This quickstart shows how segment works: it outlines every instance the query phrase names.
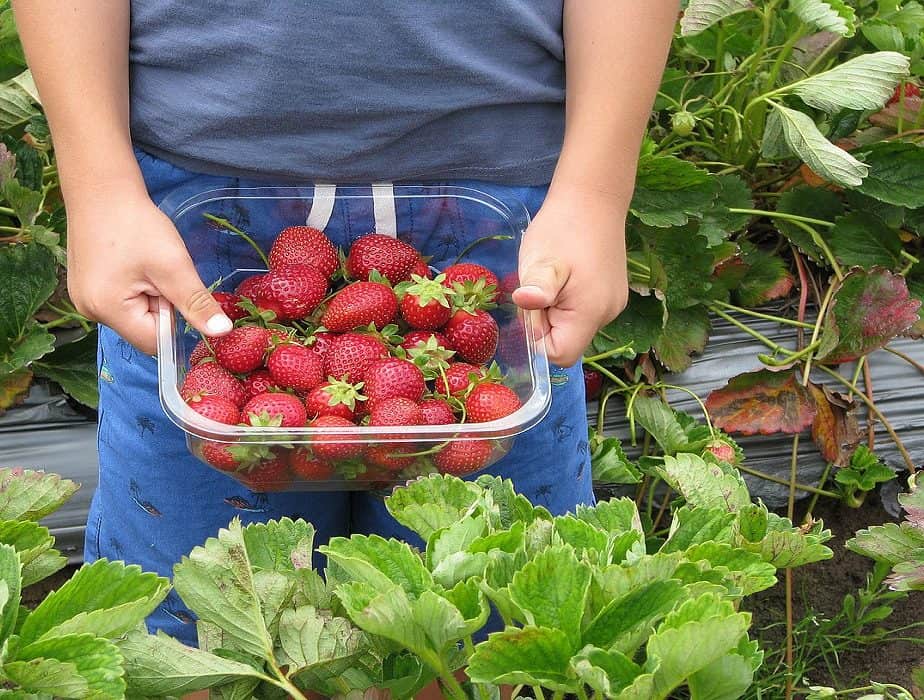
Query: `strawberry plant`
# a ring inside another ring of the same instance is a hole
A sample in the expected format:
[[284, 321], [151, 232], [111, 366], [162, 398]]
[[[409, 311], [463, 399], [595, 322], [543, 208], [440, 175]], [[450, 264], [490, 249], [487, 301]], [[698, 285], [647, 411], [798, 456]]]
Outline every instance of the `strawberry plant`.
[[[655, 539], [647, 538], [633, 500], [616, 498], [557, 518], [514, 492], [510, 483], [491, 476], [470, 482], [433, 474], [398, 488], [385, 500], [390, 514], [425, 540], [425, 551], [373, 535], [334, 539], [317, 550], [328, 558], [324, 573], [311, 569], [314, 531], [308, 522], [287, 520], [243, 526], [236, 520], [176, 566], [174, 584], [186, 604], [198, 615], [200, 649], [191, 649], [163, 635], [131, 632], [118, 642], [126, 664], [129, 693], [147, 697], [173, 696], [209, 687], [217, 697], [304, 697], [310, 691], [337, 698], [376, 687], [396, 698], [410, 697], [436, 678], [446, 698], [496, 698], [497, 684], [532, 687], [535, 697], [555, 696], [665, 699], [683, 685], [695, 696], [739, 697], [749, 686], [763, 655], [747, 634], [751, 615], [736, 610], [739, 599], [774, 585], [776, 570], [830, 557], [822, 524], [800, 529], [753, 503], [737, 473], [688, 455], [663, 460], [664, 473], [683, 495], [671, 527]], [[486, 638], [479, 635], [493, 606], [504, 627]]]

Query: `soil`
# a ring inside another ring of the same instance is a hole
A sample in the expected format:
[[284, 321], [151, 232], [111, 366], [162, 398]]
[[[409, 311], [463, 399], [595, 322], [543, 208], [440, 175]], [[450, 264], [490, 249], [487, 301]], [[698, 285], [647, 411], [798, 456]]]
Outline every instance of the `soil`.
[[[844, 597], [864, 587], [867, 576], [872, 570], [871, 561], [844, 549], [844, 543], [858, 530], [871, 525], [898, 521], [886, 512], [877, 494], [871, 494], [861, 508], [852, 509], [838, 502], [821, 499], [813, 515], [832, 531], [833, 537], [827, 544], [835, 552], [832, 559], [793, 570], [794, 620], [799, 621], [807, 612], [830, 619], [842, 609]], [[870, 680], [897, 684], [911, 690], [911, 671], [924, 665], [924, 627], [917, 627], [892, 636], [906, 639], [878, 641], [871, 645], [855, 644], [832, 660], [832, 674], [823, 662], [805, 673], [813, 685], [828, 685], [841, 689], [867, 685]], [[781, 649], [784, 643], [785, 593], [781, 573], [781, 583], [769, 590], [748, 599], [744, 605], [754, 616], [752, 636], [759, 637], [765, 650]], [[893, 603], [894, 612], [884, 621], [872, 626], [893, 630], [924, 621], [924, 593], [913, 592], [906, 597]], [[807, 503], [797, 504], [795, 522], [801, 522]], [[768, 688], [764, 698], [778, 698], [774, 688]]]
[[69, 565], [64, 568], [53, 575], [23, 590], [22, 595], [22, 604], [27, 608], [32, 609], [38, 605], [45, 597], [49, 593], [57, 589], [71, 577], [78, 567], [75, 565]]

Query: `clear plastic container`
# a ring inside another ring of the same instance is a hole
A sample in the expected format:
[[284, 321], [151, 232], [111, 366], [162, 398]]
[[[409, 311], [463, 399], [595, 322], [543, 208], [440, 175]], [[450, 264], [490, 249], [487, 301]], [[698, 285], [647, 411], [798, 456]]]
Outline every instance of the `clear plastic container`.
[[[200, 338], [166, 299], [160, 301], [158, 340], [159, 391], [162, 405], [169, 418], [185, 431], [191, 452], [208, 464], [202, 453], [213, 446], [258, 445], [266, 448], [267, 459], [264, 474], [255, 466], [225, 473], [257, 491], [361, 490], [386, 488], [406, 482], [410, 478], [440, 470], [432, 457], [456, 441], [485, 441], [491, 445], [490, 455], [479, 471], [500, 459], [510, 448], [515, 435], [536, 425], [546, 415], [550, 402], [550, 378], [543, 342], [534, 340], [530, 315], [517, 311], [507, 293], [492, 313], [500, 329], [496, 361], [505, 376], [504, 383], [515, 391], [523, 405], [514, 413], [493, 422], [399, 427], [358, 426], [349, 428], [280, 428], [222, 424], [203, 417], [187, 405], [178, 391], [188, 370], [188, 357]], [[219, 290], [233, 290], [243, 277], [266, 269], [251, 245], [240, 236], [216, 226], [207, 216], [225, 219], [247, 233], [264, 250], [268, 250], [280, 229], [317, 222], [318, 209], [330, 223], [327, 232], [346, 254], [349, 243], [381, 226], [383, 201], [397, 227], [397, 237], [415, 246], [428, 260], [434, 273], [456, 260], [476, 262], [494, 271], [507, 291], [516, 286], [515, 271], [520, 239], [530, 220], [526, 208], [518, 201], [504, 201], [475, 189], [438, 186], [396, 186], [387, 192], [388, 202], [368, 187], [326, 188], [322, 201], [314, 202], [314, 187], [267, 187], [211, 190], [187, 198], [169, 197], [161, 207], [180, 230], [203, 282]], [[415, 455], [403, 468], [388, 470], [362, 456], [341, 463], [328, 463], [329, 473], [318, 478], [299, 478], [287, 467], [297, 450], [303, 460], [317, 444], [348, 443], [360, 446], [365, 454], [374, 449], [396, 456]]]

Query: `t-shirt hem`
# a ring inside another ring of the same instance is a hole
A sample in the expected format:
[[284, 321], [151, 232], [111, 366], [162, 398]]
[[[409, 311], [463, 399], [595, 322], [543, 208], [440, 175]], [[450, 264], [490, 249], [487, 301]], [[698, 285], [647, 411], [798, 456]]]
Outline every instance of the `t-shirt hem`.
[[195, 173], [223, 177], [234, 177], [270, 183], [312, 183], [365, 184], [373, 182], [416, 183], [443, 182], [449, 180], [478, 180], [512, 186], [540, 186], [549, 184], [559, 156], [557, 152], [524, 161], [489, 167], [444, 167], [428, 171], [413, 172], [397, 168], [389, 173], [363, 173], [331, 172], [326, 174], [307, 172], [299, 173], [283, 170], [250, 170], [203, 160], [171, 152], [152, 145], [136, 142], [135, 147], [175, 166]]

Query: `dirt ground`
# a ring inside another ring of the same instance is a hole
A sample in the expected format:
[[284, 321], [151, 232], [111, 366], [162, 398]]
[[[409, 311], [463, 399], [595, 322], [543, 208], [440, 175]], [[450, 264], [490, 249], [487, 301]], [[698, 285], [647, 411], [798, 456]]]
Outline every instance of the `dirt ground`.
[[[877, 495], [872, 495], [860, 509], [851, 509], [837, 502], [820, 500], [814, 517], [822, 519], [835, 536], [828, 544], [835, 552], [833, 559], [794, 570], [794, 617], [797, 621], [808, 608], [822, 616], [831, 617], [841, 610], [844, 596], [863, 587], [871, 567], [870, 561], [845, 549], [844, 542], [858, 530], [870, 525], [896, 520], [885, 511]], [[812, 670], [809, 676], [813, 684], [831, 685], [840, 689], [865, 685], [871, 680], [898, 684], [910, 689], [911, 670], [924, 664], [924, 626], [904, 632], [904, 636], [916, 641], [893, 641], [855, 648], [839, 655], [839, 664], [833, 677], [823, 665]], [[754, 615], [753, 631], [762, 641], [766, 649], [779, 648], [783, 643], [783, 627], [777, 624], [785, 619], [785, 594], [783, 583], [748, 600], [745, 605]], [[889, 630], [924, 621], [924, 592], [913, 592], [904, 599], [893, 604], [894, 613], [879, 625]], [[797, 505], [797, 522], [803, 516]]]

